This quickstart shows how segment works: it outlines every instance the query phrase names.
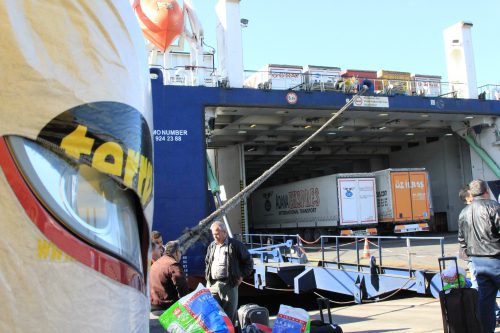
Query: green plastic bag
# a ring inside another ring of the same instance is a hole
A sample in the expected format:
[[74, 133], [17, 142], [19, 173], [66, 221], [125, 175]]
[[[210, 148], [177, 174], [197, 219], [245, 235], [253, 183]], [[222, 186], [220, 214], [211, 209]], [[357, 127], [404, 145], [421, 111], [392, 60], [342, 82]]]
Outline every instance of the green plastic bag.
[[199, 284], [196, 290], [185, 296], [175, 303], [159, 317], [159, 321], [164, 328], [170, 333], [204, 333], [208, 332], [219, 333], [234, 333], [234, 328], [232, 322], [227, 316], [213, 297], [208, 289], [201, 284]]

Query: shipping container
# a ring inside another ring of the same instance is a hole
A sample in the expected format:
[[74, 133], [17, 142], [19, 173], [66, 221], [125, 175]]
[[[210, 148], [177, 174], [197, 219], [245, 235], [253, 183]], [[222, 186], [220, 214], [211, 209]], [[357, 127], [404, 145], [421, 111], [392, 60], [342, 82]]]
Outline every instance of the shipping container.
[[358, 70], [349, 69], [341, 71], [341, 77], [346, 80], [351, 78], [355, 78], [356, 80], [356, 84], [358, 85], [362, 85], [364, 80], [369, 80], [373, 82], [372, 89], [370, 89], [374, 92], [375, 92], [380, 89], [376, 79], [377, 77], [377, 73], [376, 71], [366, 70]]
[[335, 230], [341, 228], [358, 228], [377, 224], [376, 194], [375, 179], [371, 174], [334, 174], [266, 188], [254, 192], [250, 198], [252, 213], [250, 222], [253, 229], [259, 231], [266, 230], [302, 232], [309, 231], [317, 235], [321, 229]]
[[411, 73], [407, 72], [392, 71], [386, 70], [378, 70], [377, 73], [377, 78], [381, 79], [396, 80], [405, 80], [409, 81], [411, 78]]
[[412, 93], [419, 96], [436, 97], [442, 95], [441, 88], [441, 76], [433, 75], [428, 75], [412, 74], [411, 79]]
[[335, 89], [335, 85], [340, 78], [340, 74], [341, 70], [339, 67], [333, 67], [319, 66], [307, 65], [303, 67], [303, 73], [306, 90], [318, 90], [322, 91]]
[[302, 66], [270, 64], [269, 64], [264, 66], [256, 72], [250, 75], [244, 82], [244, 87], [252, 88], [265, 89], [287, 90], [288, 89], [300, 88], [303, 82]]
[[405, 169], [389, 169], [373, 172], [376, 179], [378, 220], [381, 226], [385, 223], [385, 230], [390, 228], [396, 233], [423, 231], [428, 231], [432, 213], [432, 204], [428, 173], [424, 168], [409, 168]]
[[376, 71], [368, 70], [358, 70], [349, 69], [345, 70], [342, 70], [340, 74], [342, 78], [349, 78], [354, 76], [362, 81], [364, 79], [376, 79], [377, 77], [377, 73]]
[[411, 73], [407, 72], [392, 71], [386, 70], [377, 70], [377, 86], [376, 90], [386, 94], [410, 94], [411, 90]]

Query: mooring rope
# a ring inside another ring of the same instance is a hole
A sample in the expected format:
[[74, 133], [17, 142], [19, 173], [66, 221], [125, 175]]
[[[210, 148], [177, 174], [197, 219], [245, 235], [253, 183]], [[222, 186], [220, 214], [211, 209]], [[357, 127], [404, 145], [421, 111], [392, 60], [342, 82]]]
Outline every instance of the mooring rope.
[[304, 141], [269, 169], [251, 183], [208, 216], [199, 222], [197, 226], [186, 229], [178, 239], [179, 244], [182, 252], [184, 252], [196, 243], [204, 229], [207, 228], [209, 223], [221, 214], [224, 215], [237, 205], [251, 193], [289, 160], [304, 148], [307, 144], [326, 128], [331, 125], [333, 121], [341, 115], [347, 108], [353, 104], [355, 98], [363, 94], [368, 88], [365, 86], [356, 94], [338, 111], [324, 124]]

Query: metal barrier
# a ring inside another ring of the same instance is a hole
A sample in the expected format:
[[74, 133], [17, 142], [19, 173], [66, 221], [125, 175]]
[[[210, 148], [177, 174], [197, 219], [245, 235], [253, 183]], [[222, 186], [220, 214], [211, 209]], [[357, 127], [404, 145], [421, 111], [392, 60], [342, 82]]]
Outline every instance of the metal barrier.
[[361, 266], [359, 252], [359, 239], [365, 240], [376, 239], [377, 243], [376, 245], [378, 249], [379, 266], [383, 267], [383, 257], [382, 252], [383, 248], [381, 240], [405, 240], [408, 258], [408, 271], [412, 271], [411, 249], [411, 240], [434, 240], [439, 241], [441, 249], [441, 257], [444, 257], [444, 237], [416, 237], [394, 236], [372, 236], [368, 237], [364, 236], [320, 236], [322, 263], [323, 268], [326, 262], [325, 257], [325, 240], [331, 239], [335, 239], [336, 259], [335, 263], [338, 269], [341, 269], [343, 263], [340, 259], [340, 239], [355, 239], [356, 261], [357, 270], [359, 271]]
[[[405, 242], [407, 255], [407, 266], [408, 271], [413, 271], [411, 246], [413, 241], [434, 241], [439, 242], [440, 248], [440, 254], [442, 258], [445, 254], [444, 249], [444, 237], [418, 237], [396, 236], [354, 236], [320, 236], [315, 242], [306, 242], [310, 244], [320, 243], [319, 251], [321, 256], [320, 264], [323, 268], [327, 263], [336, 265], [338, 269], [342, 269], [345, 265], [350, 263], [341, 260], [340, 252], [341, 248], [354, 243], [354, 251], [356, 252], [355, 263], [356, 270], [360, 271], [362, 266], [367, 266], [361, 263], [359, 242], [365, 240], [369, 241], [377, 247], [378, 257], [378, 266], [382, 267], [384, 263], [383, 252], [383, 246], [382, 242], [388, 240], [400, 240]], [[295, 240], [291, 247], [278, 247], [284, 252], [280, 253], [285, 257], [292, 256], [291, 249], [295, 245], [297, 245], [297, 250], [301, 251], [306, 254], [303, 244], [304, 240], [298, 235], [266, 234], [244, 234], [239, 236], [247, 240], [247, 244], [252, 250], [257, 244], [260, 249], [267, 247], [272, 248], [268, 245], [273, 245], [278, 242], [285, 243], [290, 240]], [[327, 260], [324, 253], [328, 250], [325, 244], [334, 242], [335, 256], [334, 260]], [[354, 239], [354, 242], [348, 243], [342, 243], [342, 240], [351, 240]], [[300, 253], [295, 256], [299, 257]]]
[[[261, 256], [261, 262], [255, 262], [254, 287], [258, 289], [267, 289], [272, 290], [283, 285], [291, 286], [296, 294], [312, 291], [326, 291], [353, 296], [355, 302], [383, 300], [393, 296], [403, 289], [421, 294], [428, 294], [437, 295], [440, 287], [437, 282], [440, 278], [438, 270], [418, 269], [413, 265], [411, 246], [420, 241], [435, 242], [439, 244], [441, 258], [445, 255], [444, 243], [445, 237], [361, 236], [321, 236], [315, 241], [307, 244], [314, 243], [319, 250], [320, 255], [319, 259], [308, 263], [304, 263], [291, 260], [292, 256], [286, 256], [286, 251], [294, 247], [303, 248], [303, 241], [299, 235], [259, 234], [244, 234], [240, 236], [249, 240], [249, 246], [254, 248], [253, 253]], [[384, 266], [385, 261], [383, 256], [384, 242], [390, 242], [386, 247], [399, 248], [397, 240], [405, 244], [407, 259], [406, 265], [402, 267], [388, 265]], [[362, 262], [359, 253], [360, 249], [359, 242], [365, 240], [365, 245], [374, 244], [378, 249], [378, 256], [365, 257], [368, 261]], [[346, 251], [356, 251], [355, 262], [351, 263], [342, 260], [340, 253], [341, 247], [351, 247]], [[274, 251], [283, 251], [283, 260], [272, 262], [263, 260], [263, 253], [268, 253], [280, 258], [282, 254], [272, 253]], [[326, 247], [327, 243], [334, 243], [334, 257], [330, 259], [331, 251]], [[345, 242], [345, 240], [355, 240], [352, 242]], [[256, 243], [261, 247], [253, 247]], [[434, 244], [423, 244], [425, 246]]]
[[490, 84], [489, 84], [478, 87], [478, 95], [480, 99], [491, 100], [500, 100], [500, 85]]
[[[295, 257], [292, 253], [292, 248], [298, 244], [299, 244], [299, 235], [268, 234], [238, 234], [234, 236], [236, 237], [246, 244], [249, 248], [250, 253], [259, 254], [269, 249], [269, 254], [274, 256], [275, 249], [278, 249], [280, 252], [280, 257]], [[301, 256], [297, 255], [296, 257], [297, 259]], [[277, 242], [279, 244], [276, 246]]]

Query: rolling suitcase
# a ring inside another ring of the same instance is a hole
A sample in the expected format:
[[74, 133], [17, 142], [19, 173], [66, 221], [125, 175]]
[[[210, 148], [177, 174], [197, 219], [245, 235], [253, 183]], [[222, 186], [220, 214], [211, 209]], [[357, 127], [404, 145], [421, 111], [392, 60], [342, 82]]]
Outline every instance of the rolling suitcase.
[[[333, 323], [332, 318], [330, 306], [330, 301], [326, 298], [318, 298], [317, 301], [320, 314], [321, 320], [312, 320], [310, 326], [310, 333], [344, 333], [341, 327]], [[323, 307], [326, 307], [328, 313], [329, 321], [328, 323], [325, 322], [323, 312]]]
[[267, 326], [269, 326], [269, 313], [267, 308], [260, 306], [256, 304], [250, 304], [252, 303], [241, 306], [238, 310], [238, 319], [241, 327], [243, 328], [248, 325], [253, 323], [260, 324]]
[[[482, 328], [478, 311], [478, 293], [476, 289], [470, 288], [465, 288], [458, 282], [458, 287], [439, 291], [439, 297], [441, 306], [444, 332], [447, 333], [475, 333], [482, 332]], [[457, 270], [456, 275], [459, 282], [459, 272], [456, 257], [443, 257], [438, 259], [442, 286], [444, 289], [444, 283], [442, 274], [446, 261], [454, 262]]]

